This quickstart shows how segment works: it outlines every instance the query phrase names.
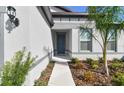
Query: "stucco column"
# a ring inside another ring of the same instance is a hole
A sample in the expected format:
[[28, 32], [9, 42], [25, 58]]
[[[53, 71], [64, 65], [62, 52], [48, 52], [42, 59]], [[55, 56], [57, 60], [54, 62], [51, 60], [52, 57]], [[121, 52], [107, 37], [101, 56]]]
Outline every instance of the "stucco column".
[[72, 29], [72, 52], [78, 52], [79, 50], [79, 29]]

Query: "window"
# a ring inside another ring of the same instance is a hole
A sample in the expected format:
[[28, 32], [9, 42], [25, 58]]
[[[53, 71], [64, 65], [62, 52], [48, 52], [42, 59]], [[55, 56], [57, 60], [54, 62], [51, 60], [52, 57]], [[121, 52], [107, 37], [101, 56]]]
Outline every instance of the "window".
[[91, 32], [91, 29], [82, 29], [84, 30], [80, 30], [80, 50], [85, 51], [92, 51], [92, 38], [90, 33], [88, 32]]
[[60, 18], [55, 17], [54, 20], [55, 21], [60, 21]]
[[61, 21], [69, 21], [69, 18], [67, 18], [61, 17]]
[[70, 18], [70, 21], [78, 21], [78, 18]]
[[[116, 51], [116, 34], [114, 30], [112, 30], [111, 33], [110, 32], [108, 38], [110, 38], [108, 42], [107, 49], [107, 50], [112, 51]], [[110, 37], [111, 35], [111, 39]]]

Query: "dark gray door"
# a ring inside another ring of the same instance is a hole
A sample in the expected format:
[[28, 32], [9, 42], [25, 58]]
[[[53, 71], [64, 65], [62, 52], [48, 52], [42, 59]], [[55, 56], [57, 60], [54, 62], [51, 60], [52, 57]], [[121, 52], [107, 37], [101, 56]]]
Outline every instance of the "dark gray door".
[[61, 33], [57, 33], [57, 54], [65, 54], [65, 46], [66, 36], [65, 38], [66, 33], [64, 32], [59, 32]]

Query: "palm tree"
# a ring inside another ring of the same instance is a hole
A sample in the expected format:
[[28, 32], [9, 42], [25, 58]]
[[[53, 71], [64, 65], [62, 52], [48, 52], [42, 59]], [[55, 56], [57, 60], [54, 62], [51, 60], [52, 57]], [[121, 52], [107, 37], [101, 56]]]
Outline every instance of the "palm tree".
[[[94, 21], [95, 23], [95, 27], [100, 35], [102, 40], [102, 42], [98, 41], [100, 40], [98, 39], [97, 38], [93, 33], [89, 32], [95, 40], [97, 40], [100, 45], [102, 49], [103, 55], [103, 59], [105, 66], [105, 70], [108, 77], [109, 75], [109, 73], [107, 59], [107, 48], [108, 42], [115, 34], [116, 33], [121, 32], [122, 28], [123, 30], [124, 25], [124, 21], [122, 17], [123, 12], [124, 14], [123, 9], [123, 7], [113, 6], [104, 7], [102, 6], [92, 6], [88, 7], [89, 20]], [[82, 27], [81, 25], [81, 29], [84, 29], [83, 25]]]

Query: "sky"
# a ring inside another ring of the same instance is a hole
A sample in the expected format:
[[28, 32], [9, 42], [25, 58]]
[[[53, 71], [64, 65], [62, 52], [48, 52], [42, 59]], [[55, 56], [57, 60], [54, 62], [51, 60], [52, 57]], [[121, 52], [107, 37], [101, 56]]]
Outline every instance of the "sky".
[[68, 9], [69, 9], [74, 12], [86, 12], [87, 6], [63, 6]]
[[[74, 12], [86, 12], [87, 10], [87, 6], [63, 6], [66, 8]], [[123, 21], [124, 19], [124, 15], [120, 14], [120, 17]]]

